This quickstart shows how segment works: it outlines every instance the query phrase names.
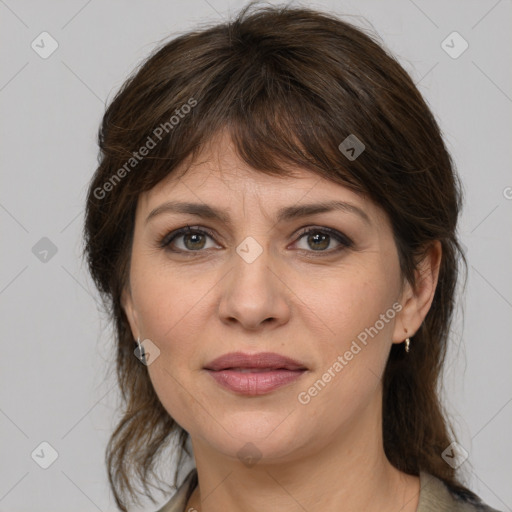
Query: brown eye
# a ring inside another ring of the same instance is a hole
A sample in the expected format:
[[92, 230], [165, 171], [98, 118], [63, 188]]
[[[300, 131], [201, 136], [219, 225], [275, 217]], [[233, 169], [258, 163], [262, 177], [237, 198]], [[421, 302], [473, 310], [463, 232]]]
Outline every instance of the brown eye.
[[327, 249], [330, 243], [331, 239], [330, 235], [322, 233], [311, 234], [307, 235], [307, 241], [310, 247], [314, 249], [314, 250], [318, 250]]
[[[188, 227], [176, 230], [166, 235], [160, 242], [160, 246], [174, 252], [191, 253], [196, 252], [198, 253], [204, 250], [218, 247], [214, 242], [213, 234], [203, 229]], [[352, 246], [353, 244], [351, 240], [341, 233], [330, 228], [309, 228], [302, 231], [296, 243], [304, 239], [307, 246], [298, 248], [309, 252], [324, 253], [332, 253]], [[208, 246], [208, 240], [212, 240], [212, 245]]]
[[209, 233], [201, 229], [191, 228], [188, 226], [172, 232], [165, 236], [160, 242], [160, 246], [175, 252], [198, 252], [205, 249], [216, 247], [214, 243], [211, 247], [206, 246], [208, 239], [213, 239], [213, 236]]
[[[347, 237], [338, 231], [328, 228], [309, 228], [306, 230], [302, 231], [298, 239], [298, 241], [305, 239], [307, 247], [298, 247], [311, 252], [321, 252], [328, 253], [352, 246], [352, 241]], [[337, 244], [334, 248], [330, 246]]]
[[188, 233], [182, 236], [183, 241], [186, 248], [192, 250], [202, 249], [205, 244], [205, 235], [198, 233]]

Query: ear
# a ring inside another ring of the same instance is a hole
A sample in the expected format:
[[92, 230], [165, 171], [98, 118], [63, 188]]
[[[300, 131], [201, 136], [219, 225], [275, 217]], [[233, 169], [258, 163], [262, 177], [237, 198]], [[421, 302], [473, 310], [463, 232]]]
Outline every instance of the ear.
[[415, 283], [414, 288], [408, 281], [404, 286], [400, 302], [402, 309], [397, 317], [392, 338], [393, 343], [401, 343], [407, 338], [413, 336], [420, 327], [430, 308], [433, 300], [438, 280], [440, 266], [442, 255], [442, 247], [440, 241], [436, 240], [429, 246], [424, 257], [419, 264], [415, 272]]
[[137, 313], [134, 306], [131, 291], [129, 285], [124, 288], [122, 293], [121, 300], [121, 304], [129, 322], [133, 338], [136, 339], [140, 336], [139, 321], [138, 323]]

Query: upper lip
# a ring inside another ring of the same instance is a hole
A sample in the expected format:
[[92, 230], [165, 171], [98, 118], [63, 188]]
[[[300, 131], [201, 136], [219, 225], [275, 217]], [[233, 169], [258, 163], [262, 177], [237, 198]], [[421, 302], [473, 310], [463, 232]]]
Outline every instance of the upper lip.
[[263, 352], [252, 354], [248, 354], [240, 352], [234, 352], [225, 354], [217, 358], [205, 365], [205, 369], [210, 370], [217, 371], [229, 369], [246, 368], [252, 368], [276, 370], [276, 369], [297, 370], [306, 370], [307, 368], [301, 363], [288, 357], [276, 353], [268, 352]]

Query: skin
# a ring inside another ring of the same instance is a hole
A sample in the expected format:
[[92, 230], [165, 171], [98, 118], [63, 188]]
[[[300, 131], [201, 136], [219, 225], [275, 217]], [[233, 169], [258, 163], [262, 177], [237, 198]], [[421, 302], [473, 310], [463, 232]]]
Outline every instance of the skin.
[[[283, 511], [415, 511], [418, 503], [419, 479], [396, 470], [385, 457], [382, 438], [382, 377], [391, 346], [415, 334], [429, 310], [437, 282], [441, 250], [439, 242], [433, 244], [418, 269], [416, 286], [403, 282], [391, 226], [383, 210], [367, 198], [300, 168], [294, 178], [269, 176], [251, 169], [236, 156], [228, 136], [221, 135], [180, 179], [173, 174], [138, 198], [129, 282], [122, 300], [135, 339], [150, 339], [161, 352], [147, 368], [154, 388], [165, 409], [190, 434], [200, 483], [186, 506], [203, 512], [279, 510]], [[309, 369], [298, 380], [262, 396], [242, 396], [220, 387], [203, 368], [212, 359], [234, 350], [249, 353], [272, 351], [300, 361]], [[307, 405], [301, 404], [297, 397], [324, 374], [365, 328], [369, 328], [397, 302], [402, 308]], [[363, 210], [370, 222], [349, 211], [331, 211], [277, 223], [276, 212], [282, 207], [328, 200], [345, 201]], [[232, 224], [182, 213], [164, 212], [145, 221], [151, 211], [170, 200], [210, 204], [229, 214]], [[347, 248], [331, 237], [323, 244], [296, 234], [306, 225], [317, 230], [330, 227], [350, 238], [354, 244]], [[186, 225], [212, 229], [214, 237], [178, 236], [173, 243], [174, 252], [159, 245], [160, 237]], [[249, 235], [258, 242], [263, 251], [251, 264], [240, 257], [235, 248]], [[236, 453], [250, 441], [261, 458], [250, 468], [239, 459]]]

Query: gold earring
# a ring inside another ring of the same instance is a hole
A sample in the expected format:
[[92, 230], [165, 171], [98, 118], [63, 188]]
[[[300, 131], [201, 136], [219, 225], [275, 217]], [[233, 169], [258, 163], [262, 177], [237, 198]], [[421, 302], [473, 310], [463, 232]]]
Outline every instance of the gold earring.
[[409, 353], [410, 347], [410, 338], [406, 338], [405, 341], [405, 352]]

